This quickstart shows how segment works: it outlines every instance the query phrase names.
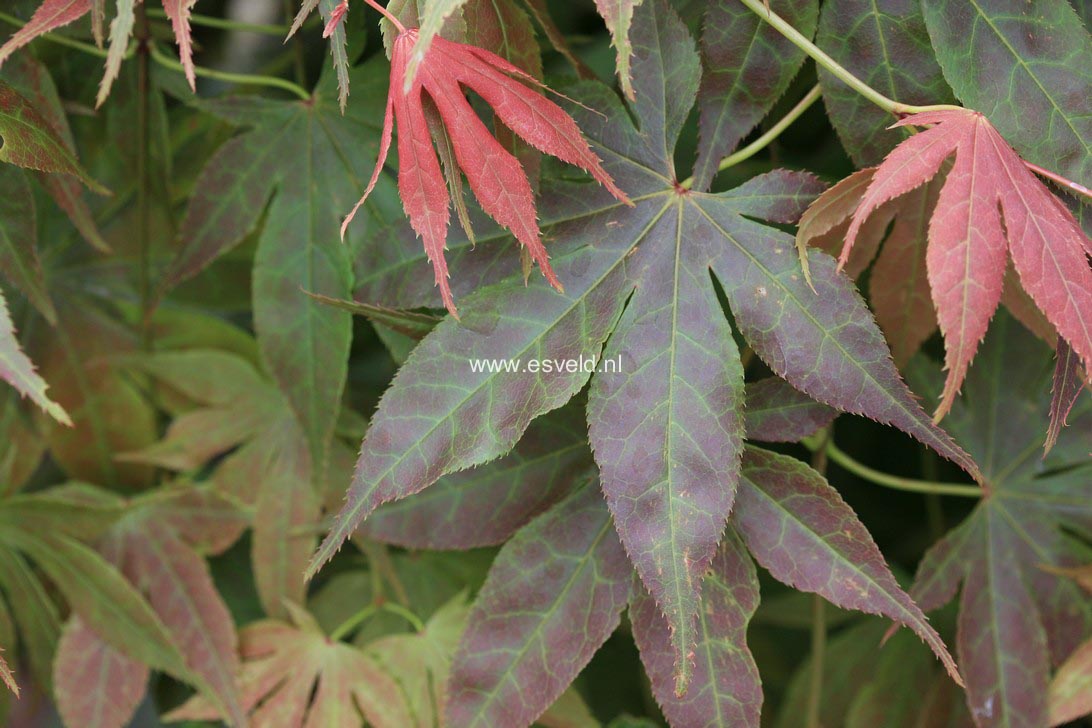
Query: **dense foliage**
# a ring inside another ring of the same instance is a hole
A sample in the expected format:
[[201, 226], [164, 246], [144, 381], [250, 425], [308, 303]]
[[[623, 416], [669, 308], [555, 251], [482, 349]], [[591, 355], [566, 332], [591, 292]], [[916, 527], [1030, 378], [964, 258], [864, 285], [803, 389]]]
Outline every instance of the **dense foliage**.
[[1092, 112], [1092, 6], [1079, 0], [303, 0], [11, 0], [1, 9], [0, 156], [0, 378], [0, 521], [0, 708], [8, 725], [118, 728], [128, 725], [463, 727], [1053, 726], [1092, 715]]

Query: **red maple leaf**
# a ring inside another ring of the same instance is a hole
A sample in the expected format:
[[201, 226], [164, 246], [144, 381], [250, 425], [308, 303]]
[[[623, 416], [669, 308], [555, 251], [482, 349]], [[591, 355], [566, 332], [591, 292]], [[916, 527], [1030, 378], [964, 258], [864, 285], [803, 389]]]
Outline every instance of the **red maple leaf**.
[[465, 98], [463, 86], [475, 92], [492, 108], [500, 122], [535, 148], [587, 171], [619, 200], [630, 203], [584, 140], [574, 120], [564, 110], [526, 84], [541, 85], [537, 80], [506, 60], [479, 47], [435, 38], [421, 61], [411, 85], [405, 86], [406, 71], [417, 40], [419, 30], [400, 28], [392, 50], [390, 87], [378, 162], [364, 194], [342, 225], [342, 233], [375, 185], [390, 147], [393, 124], [398, 126], [398, 183], [403, 205], [413, 228], [422, 239], [446, 308], [457, 316], [450, 288], [444, 252], [449, 221], [449, 193], [434, 147], [423, 104], [425, 95], [434, 103], [454, 148], [457, 163], [484, 211], [513, 233], [555, 288], [563, 290], [551, 267], [540, 236], [532, 187], [518, 160], [496, 140]]
[[877, 169], [854, 214], [839, 263], [844, 266], [864, 223], [881, 205], [922, 185], [940, 172], [943, 162], [954, 155], [954, 163], [939, 194], [928, 228], [927, 273], [934, 303], [945, 342], [947, 379], [936, 417], [940, 418], [949, 410], [1001, 298], [1007, 261], [1010, 256], [1024, 289], [1081, 360], [1086, 371], [1092, 371], [1092, 277], [1088, 259], [1092, 245], [1066, 207], [1040, 181], [981, 113], [956, 109], [919, 113], [899, 121], [896, 126], [932, 126], [901, 143]]

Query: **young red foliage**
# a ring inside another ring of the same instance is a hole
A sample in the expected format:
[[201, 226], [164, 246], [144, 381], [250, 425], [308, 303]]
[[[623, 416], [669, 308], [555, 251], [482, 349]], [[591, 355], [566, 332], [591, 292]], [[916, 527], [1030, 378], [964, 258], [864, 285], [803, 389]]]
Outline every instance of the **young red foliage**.
[[955, 156], [930, 220], [927, 268], [932, 295], [946, 347], [947, 382], [935, 416], [939, 419], [949, 410], [1001, 298], [1007, 260], [1010, 256], [1025, 290], [1088, 370], [1092, 360], [1092, 273], [1088, 259], [1092, 245], [1068, 210], [1036, 177], [981, 113], [955, 109], [920, 113], [899, 121], [896, 126], [932, 126], [901, 143], [879, 166], [854, 215], [839, 262], [844, 265], [865, 222], [882, 204], [915, 189], [938, 174], [945, 159]]
[[418, 29], [408, 29], [398, 34], [392, 50], [390, 87], [379, 156], [369, 184], [359, 202], [344, 220], [342, 234], [374, 187], [389, 151], [394, 123], [398, 126], [399, 189], [405, 210], [415, 231], [421, 236], [446, 308], [457, 317], [444, 255], [449, 219], [449, 192], [435, 152], [423, 105], [425, 94], [434, 102], [454, 148], [456, 161], [484, 211], [514, 234], [554, 287], [563, 290], [550, 265], [540, 237], [532, 188], [519, 161], [495, 139], [464, 97], [463, 85], [483, 98], [504, 125], [536, 149], [586, 170], [619, 200], [630, 203], [585, 142], [574, 120], [562, 109], [523, 82], [539, 85], [537, 80], [499, 56], [478, 47], [434, 38], [408, 90], [403, 90], [406, 71], [417, 40]]

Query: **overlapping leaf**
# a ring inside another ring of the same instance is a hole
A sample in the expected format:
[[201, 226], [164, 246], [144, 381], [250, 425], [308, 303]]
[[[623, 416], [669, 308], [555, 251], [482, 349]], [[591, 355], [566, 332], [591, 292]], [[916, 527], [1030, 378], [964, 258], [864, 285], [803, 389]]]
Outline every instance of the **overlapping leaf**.
[[[952, 102], [952, 93], [945, 82], [931, 46], [920, 4], [915, 0], [836, 0], [824, 3], [815, 42], [841, 65], [880, 93], [906, 104], [934, 104]], [[839, 80], [821, 65], [818, 69], [825, 104], [832, 123], [849, 155], [858, 166], [877, 165], [896, 144], [908, 135], [905, 130], [889, 128], [893, 118]]]
[[970, 2], [959, 0], [924, 0], [922, 5], [928, 30], [940, 65], [949, 84], [963, 104], [982, 112], [1025, 159], [1092, 188], [1092, 116], [1088, 112], [1086, 100], [1092, 90], [1092, 50], [1087, 29], [1066, 0], [997, 0]]
[[[19, 54], [5, 65], [4, 76], [33, 107], [42, 121], [48, 124], [58, 141], [74, 156], [76, 147], [74, 137], [53, 79], [44, 64], [27, 54]], [[109, 252], [109, 247], [105, 242], [89, 207], [84, 199], [84, 188], [79, 177], [68, 174], [38, 173], [38, 179], [88, 243], [100, 251]]]
[[54, 664], [54, 687], [58, 711], [67, 725], [91, 728], [123, 728], [129, 724], [137, 707], [145, 695], [150, 671], [146, 665], [128, 656], [104, 641], [78, 617], [70, 618], [62, 631]]
[[8, 689], [18, 698], [20, 693], [19, 688], [12, 671], [6, 660], [0, 654], [0, 678]]
[[[1007, 317], [999, 317], [983, 345], [978, 364], [967, 378], [965, 398], [955, 403], [947, 421], [954, 432], [978, 458], [986, 478], [984, 497], [971, 516], [929, 551], [919, 568], [912, 593], [926, 610], [950, 601], [962, 581], [958, 630], [958, 653], [967, 679], [967, 702], [978, 726], [1047, 725], [1047, 687], [1051, 666], [1066, 658], [1092, 631], [1092, 608], [1079, 586], [1055, 569], [1080, 564], [1081, 549], [1062, 529], [1086, 533], [1092, 521], [1087, 491], [1091, 475], [1087, 459], [1092, 447], [1092, 408], [1086, 395], [1073, 414], [1073, 426], [1062, 434], [1045, 467], [1039, 464], [1046, 423], [1051, 362], [1047, 349]], [[935, 395], [939, 390], [939, 372], [929, 370], [916, 378]]]
[[152, 464], [180, 471], [193, 471], [216, 456], [238, 447], [217, 469], [212, 477], [220, 491], [254, 508], [252, 551], [256, 583], [263, 608], [272, 616], [284, 614], [283, 599], [302, 600], [305, 592], [300, 574], [315, 540], [297, 530], [317, 519], [319, 503], [312, 486], [312, 470], [305, 441], [288, 406], [278, 390], [240, 357], [212, 350], [191, 350], [150, 355], [131, 361], [133, 367], [147, 372], [191, 402], [192, 409], [179, 412], [162, 440], [142, 450], [123, 454], [125, 461]]
[[668, 627], [653, 599], [641, 590], [629, 608], [633, 633], [658, 703], [673, 726], [758, 726], [763, 697], [758, 668], [746, 643], [747, 626], [759, 602], [757, 573], [748, 555], [736, 536], [731, 534], [725, 538], [712, 562], [710, 572], [706, 577], [698, 623], [698, 637], [695, 648], [695, 670], [690, 688], [682, 698], [676, 695], [674, 682], [674, 653]]
[[632, 60], [634, 52], [634, 44], [630, 37], [635, 11], [644, 0], [595, 0], [597, 8], [612, 36], [612, 41], [617, 53], [617, 73], [624, 95], [631, 100], [635, 98], [635, 87], [633, 82], [634, 72], [632, 68]]
[[961, 681], [957, 668], [941, 639], [919, 608], [899, 586], [870, 535], [838, 493], [816, 472], [795, 459], [751, 447], [744, 457], [743, 478], [732, 522], [756, 560], [777, 579], [799, 590], [818, 593], [835, 605], [886, 616], [910, 628], [932, 649], [954, 680]]
[[1061, 725], [1092, 713], [1092, 640], [1088, 640], [1076, 649], [1059, 668], [1050, 685], [1049, 700], [1049, 714], [1051, 726]]
[[[735, 0], [714, 0], [706, 4], [700, 47], [703, 65], [702, 83], [698, 100], [700, 140], [694, 174], [694, 189], [706, 192], [717, 170], [718, 164], [765, 115], [785, 91], [805, 60], [804, 53], [747, 7]], [[809, 38], [815, 30], [819, 4], [814, 0], [774, 0], [769, 7]]]
[[62, 424], [71, 426], [72, 420], [62, 406], [53, 401], [46, 393], [48, 385], [35, 370], [34, 365], [22, 350], [15, 336], [15, 330], [6, 302], [0, 292], [0, 377], [12, 386], [24, 396], [29, 398], [45, 412]]
[[[239, 691], [252, 726], [284, 725], [317, 728], [328, 726], [362, 727], [366, 724], [375, 728], [400, 728], [411, 724], [403, 706], [390, 698], [398, 692], [398, 686], [373, 660], [354, 647], [329, 639], [305, 610], [293, 606], [289, 611], [292, 623], [268, 620], [251, 624], [240, 632], [243, 666], [239, 682]], [[166, 721], [214, 720], [218, 713], [199, 695], [165, 716]]]
[[465, 592], [460, 592], [437, 608], [421, 630], [415, 633], [392, 634], [364, 644], [364, 652], [382, 667], [383, 671], [397, 682], [399, 690], [391, 708], [407, 713], [410, 719], [402, 724], [410, 728], [425, 728], [444, 724], [443, 713], [450, 673], [457, 648], [466, 625], [469, 613]]
[[471, 470], [446, 476], [429, 489], [412, 497], [382, 506], [364, 525], [362, 531], [368, 538], [414, 549], [466, 549], [503, 543], [531, 519], [563, 497], [572, 489], [580, 474], [592, 465], [581, 409], [569, 405], [563, 410], [536, 420], [512, 452], [504, 457]]
[[[224, 550], [240, 535], [246, 523], [238, 508], [213, 492], [181, 486], [137, 501], [106, 537], [102, 550], [136, 587], [146, 593], [152, 608], [161, 618], [193, 673], [201, 678], [220, 715], [236, 725], [245, 723], [236, 690], [236, 674], [239, 669], [235, 628], [227, 608], [213, 584], [207, 565], [194, 548], [207, 548], [211, 554]], [[55, 664], [55, 684], [67, 724], [120, 728], [128, 723], [143, 697], [148, 667], [113, 649], [80, 620], [72, 620], [63, 633]], [[86, 688], [102, 679], [110, 680], [111, 690], [105, 692]]]
[[470, 614], [451, 672], [446, 712], [447, 724], [483, 728], [499, 725], [530, 725], [559, 697], [618, 625], [632, 586], [632, 568], [612, 526], [611, 517], [594, 483], [585, 485], [520, 531], [500, 552]]
[[337, 216], [348, 207], [375, 154], [377, 139], [374, 125], [381, 108], [383, 81], [374, 62], [353, 70], [354, 83], [359, 90], [342, 116], [334, 100], [333, 78], [326, 76], [310, 102], [224, 100], [211, 108], [230, 120], [253, 127], [223, 145], [208, 163], [197, 182], [181, 227], [181, 250], [164, 275], [164, 291], [191, 277], [256, 229], [268, 201], [273, 199], [261, 230], [255, 255], [252, 290], [255, 326], [265, 365], [288, 399], [307, 438], [316, 470], [324, 468], [346, 375], [351, 329], [349, 313], [311, 301], [306, 292], [348, 299], [352, 276], [346, 247], [338, 241]]
[[[0, 47], [0, 67], [16, 51], [41, 36], [71, 23], [91, 13], [96, 39], [102, 44], [103, 0], [43, 0], [31, 19]], [[117, 77], [135, 26], [135, 5], [143, 0], [116, 0], [115, 14], [110, 24], [106, 64], [97, 99], [97, 105], [101, 106], [108, 96]], [[195, 89], [195, 71], [192, 55], [192, 42], [189, 20], [191, 10], [197, 0], [162, 0], [162, 6], [172, 26], [185, 74], [191, 89]]]
[[[699, 86], [698, 56], [685, 28], [662, 1], [644, 3], [634, 22], [636, 102], [627, 111], [606, 88], [586, 84], [573, 93], [597, 112], [575, 111], [609, 173], [625, 187], [637, 207], [624, 208], [605, 191], [584, 183], [556, 183], [545, 192], [541, 208], [557, 273], [566, 283], [566, 294], [556, 294], [540, 284], [523, 287], [518, 265], [499, 263], [495, 249], [462, 258], [469, 279], [507, 269], [506, 280], [469, 296], [462, 323], [446, 319], [416, 347], [384, 397], [365, 440], [345, 505], [311, 565], [313, 574], [378, 505], [419, 492], [444, 475], [496, 459], [513, 447], [533, 417], [559, 407], [587, 383], [589, 372], [474, 372], [468, 358], [527, 360], [596, 357], [610, 334], [602, 359], [621, 361], [621, 373], [602, 372], [592, 377], [588, 408], [591, 438], [603, 485], [621, 540], [672, 629], [679, 689], [687, 682], [701, 579], [718, 544], [733, 501], [744, 434], [742, 369], [709, 274], [717, 275], [742, 334], [775, 373], [818, 401], [901, 428], [974, 474], [975, 464], [927, 419], [899, 378], [880, 333], [850, 284], [826, 255], [813, 250], [810, 262], [818, 295], [804, 281], [787, 235], [754, 219], [791, 223], [820, 188], [811, 176], [776, 171], [718, 196], [692, 193], [676, 185], [672, 151]], [[394, 275], [369, 283], [372, 301], [395, 307], [419, 307], [435, 300], [427, 282]], [[413, 257], [403, 251], [394, 257], [399, 266]], [[638, 391], [642, 407], [631, 406]]]
[[954, 154], [955, 161], [941, 189], [930, 220], [927, 266], [930, 286], [941, 329], [945, 337], [948, 380], [936, 415], [941, 416], [949, 410], [1002, 294], [1007, 262], [1010, 256], [1024, 289], [1078, 356], [1087, 371], [1092, 363], [1092, 270], [1089, 265], [1092, 244], [1068, 210], [1026, 167], [1021, 159], [980, 113], [962, 110], [924, 112], [902, 120], [896, 125], [934, 125], [900, 144], [876, 170], [847, 230], [841, 263], [845, 264], [862, 227], [882, 205], [924, 184], [937, 175], [945, 161]]
[[[944, 180], [939, 177], [887, 202], [871, 215], [861, 229], [845, 266], [845, 271], [855, 278], [875, 260], [868, 283], [869, 295], [877, 322], [891, 346], [894, 361], [902, 367], [938, 327], [929, 288], [926, 260], [929, 220]], [[875, 168], [865, 168], [851, 175], [824, 192], [802, 217], [797, 236], [798, 252], [810, 245], [815, 245], [836, 256], [841, 249], [853, 215], [875, 174]]]

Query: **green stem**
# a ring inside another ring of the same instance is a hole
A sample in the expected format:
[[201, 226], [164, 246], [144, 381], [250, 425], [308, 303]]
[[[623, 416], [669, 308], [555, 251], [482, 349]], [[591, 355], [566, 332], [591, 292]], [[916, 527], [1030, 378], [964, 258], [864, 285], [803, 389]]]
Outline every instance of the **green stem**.
[[[272, 87], [290, 92], [303, 100], [310, 100], [311, 96], [308, 92], [298, 85], [288, 80], [276, 77], [234, 73], [201, 67], [196, 67], [195, 72], [197, 76], [213, 79], [235, 84]], [[151, 44], [151, 57], [157, 64], [174, 71], [183, 72], [183, 67], [181, 63], [163, 53], [156, 45]]]
[[425, 625], [418, 616], [408, 609], [398, 604], [391, 602], [387, 602], [382, 605], [382, 609], [389, 612], [400, 616], [408, 622], [414, 628], [416, 632], [420, 633], [425, 631]]
[[378, 604], [372, 603], [357, 612], [344, 621], [331, 632], [329, 636], [332, 641], [340, 641], [350, 634], [363, 623], [379, 610]]
[[948, 105], [936, 105], [918, 106], [900, 103], [884, 95], [861, 80], [834, 60], [786, 21], [771, 10], [764, 4], [764, 0], [739, 0], [745, 5], [813, 59], [819, 65], [857, 92], [877, 106], [897, 116], [919, 113], [926, 111], [949, 109], [959, 109], [963, 107]]
[[[75, 40], [64, 36], [48, 33], [38, 37], [50, 42], [86, 53], [104, 59], [107, 57], [107, 51], [94, 45]], [[0, 12], [0, 21], [22, 28], [27, 22], [8, 14]], [[126, 57], [130, 56], [127, 52]]]
[[[277, 25], [255, 24], [196, 14], [190, 14], [190, 24], [225, 30], [249, 32], [282, 37], [286, 35], [285, 27]], [[170, 20], [164, 10], [148, 8], [148, 15], [159, 20]]]
[[[821, 97], [821, 89], [817, 84], [782, 118], [759, 137], [749, 144], [723, 159], [718, 166], [719, 173], [750, 158], [769, 145]], [[681, 188], [690, 189], [695, 179], [691, 176], [680, 183]]]
[[825, 447], [815, 436], [801, 442], [813, 452], [824, 449], [831, 460], [855, 475], [878, 485], [894, 489], [912, 492], [975, 498], [981, 498], [984, 492], [977, 486], [952, 483], [919, 480], [891, 475], [871, 468], [859, 462], [838, 448], [833, 441], [828, 441]]
[[813, 597], [813, 616], [811, 636], [811, 653], [812, 665], [806, 709], [806, 728], [821, 728], [821, 715], [823, 676], [825, 664], [826, 637], [825, 610], [825, 599], [816, 593]]
[[377, 603], [373, 602], [351, 616], [333, 630], [329, 636], [332, 641], [340, 641], [357, 629], [362, 624], [379, 611], [384, 611], [404, 618], [419, 634], [425, 630], [425, 625], [418, 616], [409, 610], [397, 604], [389, 602]]

